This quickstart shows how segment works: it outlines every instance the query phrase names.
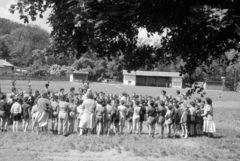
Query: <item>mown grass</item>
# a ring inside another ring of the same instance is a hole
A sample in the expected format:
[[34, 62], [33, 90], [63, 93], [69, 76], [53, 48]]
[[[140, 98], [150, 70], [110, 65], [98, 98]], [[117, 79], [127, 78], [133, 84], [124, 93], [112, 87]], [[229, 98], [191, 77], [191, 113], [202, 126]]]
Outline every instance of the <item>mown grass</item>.
[[45, 134], [37, 135], [29, 133], [25, 133], [19, 132], [17, 135], [11, 132], [4, 134], [0, 134], [0, 149], [17, 149], [20, 151], [34, 151], [40, 153], [46, 151], [56, 153], [64, 153], [72, 150], [76, 150], [80, 153], [91, 152], [96, 152], [103, 153], [109, 150], [115, 149], [120, 154], [123, 152], [133, 153], [135, 156], [149, 158], [147, 157], [158, 158], [170, 158], [184, 160], [192, 160], [196, 159], [201, 160], [240, 160], [240, 129], [239, 125], [240, 119], [240, 110], [236, 108], [222, 108], [215, 109], [215, 120], [217, 127], [217, 133], [214, 138], [201, 137], [185, 139], [155, 139], [150, 138], [146, 135], [128, 135], [128, 134], [116, 136], [109, 136], [111, 137], [104, 136], [98, 137], [94, 135], [78, 137], [76, 133], [67, 137], [59, 136], [60, 135]]

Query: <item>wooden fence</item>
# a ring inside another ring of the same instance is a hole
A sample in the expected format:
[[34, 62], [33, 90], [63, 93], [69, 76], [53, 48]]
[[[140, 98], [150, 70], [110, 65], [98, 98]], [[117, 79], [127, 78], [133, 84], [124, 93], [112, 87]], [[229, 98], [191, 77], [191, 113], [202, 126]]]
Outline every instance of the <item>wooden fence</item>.
[[69, 77], [67, 76], [32, 76], [16, 75], [0, 75], [0, 80], [28, 80], [43, 81], [69, 81]]

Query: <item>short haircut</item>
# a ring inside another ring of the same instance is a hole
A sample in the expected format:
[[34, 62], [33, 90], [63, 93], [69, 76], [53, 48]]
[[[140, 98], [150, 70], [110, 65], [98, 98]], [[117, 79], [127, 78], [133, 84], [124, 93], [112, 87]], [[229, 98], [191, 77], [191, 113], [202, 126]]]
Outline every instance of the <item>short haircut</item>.
[[102, 105], [103, 104], [103, 100], [99, 98], [98, 97], [97, 102], [98, 104]]
[[92, 92], [90, 92], [87, 94], [87, 98], [92, 99], [94, 99], [94, 96]]
[[62, 88], [61, 87], [60, 92], [65, 90], [63, 89], [65, 88]]
[[150, 105], [154, 107], [155, 103], [153, 100], [150, 100]]
[[140, 102], [139, 100], [136, 100], [135, 103], [137, 106], [141, 103]]
[[194, 108], [195, 106], [195, 102], [193, 101], [192, 100], [189, 104], [193, 106]]
[[212, 105], [212, 101], [211, 98], [208, 97], [205, 99], [207, 104]]
[[23, 102], [27, 102], [28, 101], [28, 97], [24, 97]]
[[165, 102], [161, 100], [160, 100], [159, 104], [162, 106], [165, 106]]

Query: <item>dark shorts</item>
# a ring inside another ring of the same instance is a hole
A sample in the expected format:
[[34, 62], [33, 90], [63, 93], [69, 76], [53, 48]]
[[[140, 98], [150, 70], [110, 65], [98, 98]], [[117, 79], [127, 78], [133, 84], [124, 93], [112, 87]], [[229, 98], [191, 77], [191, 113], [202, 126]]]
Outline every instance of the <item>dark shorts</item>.
[[0, 118], [1, 118], [5, 119], [6, 115], [6, 112], [4, 111], [0, 111]]
[[13, 114], [13, 121], [20, 121], [21, 119], [21, 114]]
[[23, 114], [23, 119], [27, 120], [28, 119], [30, 118], [29, 114]]
[[131, 123], [132, 121], [133, 123], [133, 118], [131, 117], [126, 119], [128, 120], [127, 121]]
[[155, 124], [156, 122], [156, 118], [149, 116], [147, 119], [148, 124], [151, 125]]
[[165, 117], [160, 116], [158, 119], [158, 124], [163, 125], [165, 121]]
[[101, 123], [103, 123], [103, 118], [96, 118], [96, 124]]

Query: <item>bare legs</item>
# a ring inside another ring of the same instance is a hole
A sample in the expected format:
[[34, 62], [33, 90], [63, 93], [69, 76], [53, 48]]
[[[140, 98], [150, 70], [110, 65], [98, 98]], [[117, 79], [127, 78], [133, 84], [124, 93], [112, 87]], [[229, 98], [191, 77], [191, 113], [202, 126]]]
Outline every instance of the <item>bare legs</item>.
[[23, 119], [23, 131], [26, 132], [27, 132], [27, 131], [29, 124], [29, 119]]

